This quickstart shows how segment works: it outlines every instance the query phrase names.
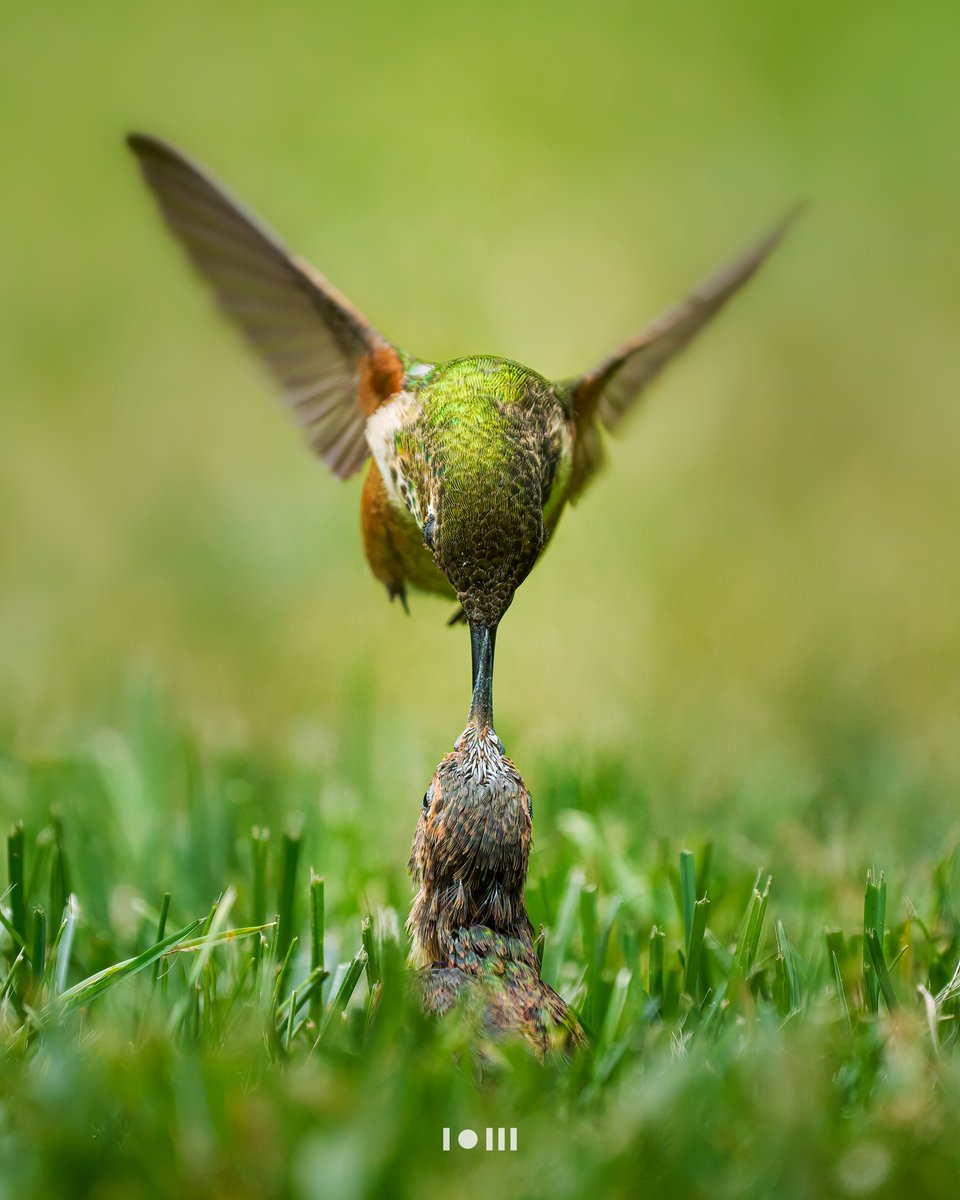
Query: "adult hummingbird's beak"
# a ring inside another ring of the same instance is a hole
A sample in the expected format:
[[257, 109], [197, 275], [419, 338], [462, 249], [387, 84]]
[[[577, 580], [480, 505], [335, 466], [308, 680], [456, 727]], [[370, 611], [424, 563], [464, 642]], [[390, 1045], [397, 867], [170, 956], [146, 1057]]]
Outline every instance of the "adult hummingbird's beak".
[[497, 625], [488, 626], [470, 622], [471, 640], [473, 692], [470, 713], [470, 723], [478, 728], [493, 728], [493, 695], [492, 688], [495, 644]]

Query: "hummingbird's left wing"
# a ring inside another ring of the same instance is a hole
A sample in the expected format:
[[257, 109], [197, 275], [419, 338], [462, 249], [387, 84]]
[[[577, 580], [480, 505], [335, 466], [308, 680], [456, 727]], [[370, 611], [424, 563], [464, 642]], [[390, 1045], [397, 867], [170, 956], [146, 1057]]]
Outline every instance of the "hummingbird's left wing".
[[611, 431], [616, 429], [648, 385], [674, 357], [684, 349], [736, 291], [748, 281], [778, 244], [799, 213], [799, 208], [792, 211], [771, 230], [677, 305], [651, 322], [646, 328], [622, 345], [592, 370], [563, 386], [571, 397], [576, 430], [569, 498], [575, 500], [602, 464], [603, 454], [600, 425]]
[[364, 430], [367, 417], [402, 385], [403, 365], [397, 350], [343, 297], [303, 260], [292, 255], [273, 233], [200, 168], [173, 147], [153, 137], [134, 133], [127, 139], [168, 224], [214, 292], [220, 308], [237, 325], [279, 383], [283, 400], [316, 454], [341, 479], [358, 472], [369, 452]]

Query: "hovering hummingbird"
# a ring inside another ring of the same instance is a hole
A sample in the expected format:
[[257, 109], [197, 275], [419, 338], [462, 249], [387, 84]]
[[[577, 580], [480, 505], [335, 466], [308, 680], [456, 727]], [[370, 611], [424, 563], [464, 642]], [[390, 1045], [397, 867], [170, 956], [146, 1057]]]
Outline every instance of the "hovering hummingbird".
[[408, 586], [457, 599], [470, 627], [473, 675], [471, 723], [493, 727], [492, 677], [496, 631], [518, 588], [540, 556], [567, 503], [576, 501], [604, 462], [603, 430], [614, 431], [655, 376], [683, 349], [769, 256], [794, 217], [792, 213], [715, 275], [584, 374], [558, 383], [515, 361], [479, 354], [435, 364], [418, 359], [387, 340], [307, 262], [289, 252], [271, 231], [186, 156], [157, 138], [135, 133], [127, 138], [168, 224], [214, 292], [219, 305], [257, 351], [278, 382], [283, 401], [319, 458], [342, 480], [366, 467], [361, 504], [362, 543], [373, 575], [406, 607]]

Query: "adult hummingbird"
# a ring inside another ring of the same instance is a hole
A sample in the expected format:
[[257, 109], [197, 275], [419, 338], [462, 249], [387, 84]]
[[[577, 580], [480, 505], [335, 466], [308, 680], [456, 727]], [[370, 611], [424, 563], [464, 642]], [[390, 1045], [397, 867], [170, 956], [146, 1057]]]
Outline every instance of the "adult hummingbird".
[[386, 339], [308, 263], [291, 253], [271, 231], [189, 158], [155, 137], [135, 133], [127, 138], [167, 222], [213, 290], [219, 305], [261, 357], [277, 381], [283, 401], [318, 457], [342, 480], [366, 467], [360, 507], [364, 550], [373, 575], [406, 607], [408, 586], [456, 598], [471, 630], [473, 685], [470, 721], [478, 727], [493, 726], [492, 678], [496, 631], [518, 588], [540, 556], [567, 503], [577, 500], [603, 463], [603, 430], [614, 431], [656, 375], [684, 348], [769, 256], [792, 219], [790, 215], [680, 302], [579, 377], [556, 382], [519, 363], [491, 355], [473, 355], [435, 364], [415, 357]]

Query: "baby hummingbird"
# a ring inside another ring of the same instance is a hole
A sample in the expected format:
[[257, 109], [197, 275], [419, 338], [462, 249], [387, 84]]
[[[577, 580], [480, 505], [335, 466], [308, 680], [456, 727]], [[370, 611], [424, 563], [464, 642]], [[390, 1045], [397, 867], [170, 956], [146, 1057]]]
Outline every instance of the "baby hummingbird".
[[361, 507], [363, 546], [373, 574], [406, 607], [408, 586], [456, 598], [471, 629], [473, 690], [470, 719], [479, 729], [493, 724], [492, 678], [496, 630], [516, 591], [540, 556], [567, 503], [577, 500], [603, 462], [603, 430], [614, 431], [648, 385], [755, 272], [778, 243], [792, 220], [793, 213], [679, 303], [578, 378], [554, 382], [518, 362], [478, 354], [436, 364], [418, 359], [388, 341], [309, 264], [289, 252], [273, 233], [188, 158], [158, 139], [136, 133], [127, 138], [167, 222], [213, 290], [219, 306], [239, 328], [276, 378], [284, 403], [320, 459], [341, 479], [366, 468]]
[[519, 1034], [542, 1056], [553, 1050], [569, 1050], [585, 1041], [582, 1028], [560, 995], [541, 978], [532, 929], [524, 898], [532, 834], [532, 801], [523, 780], [493, 729], [470, 723], [438, 765], [423, 799], [409, 864], [417, 889], [408, 921], [413, 961], [420, 970], [420, 995], [426, 1009], [440, 1016], [463, 1003], [483, 1038], [495, 1041]]

